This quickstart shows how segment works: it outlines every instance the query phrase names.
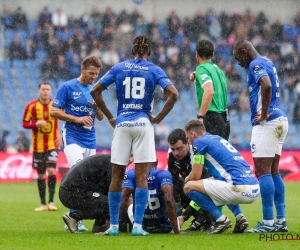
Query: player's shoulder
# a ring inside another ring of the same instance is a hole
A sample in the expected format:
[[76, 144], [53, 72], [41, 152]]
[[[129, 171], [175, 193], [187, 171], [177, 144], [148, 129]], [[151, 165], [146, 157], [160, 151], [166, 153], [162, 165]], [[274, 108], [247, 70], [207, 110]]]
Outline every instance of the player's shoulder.
[[77, 84], [77, 79], [75, 78], [73, 79], [72, 79], [63, 83], [62, 84], [61, 86], [67, 87], [71, 87]]
[[39, 101], [39, 99], [35, 99], [31, 101], [27, 104], [27, 106], [31, 106], [37, 104]]
[[165, 177], [169, 177], [173, 178], [172, 177], [171, 173], [167, 170], [154, 170], [153, 173], [153, 175], [158, 177], [159, 178], [163, 179]]

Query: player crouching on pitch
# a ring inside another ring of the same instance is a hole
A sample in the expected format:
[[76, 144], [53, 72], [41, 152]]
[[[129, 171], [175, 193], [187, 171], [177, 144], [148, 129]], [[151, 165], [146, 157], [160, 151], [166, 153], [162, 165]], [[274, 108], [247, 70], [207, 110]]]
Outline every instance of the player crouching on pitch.
[[[249, 224], [242, 212], [239, 204], [249, 204], [254, 202], [260, 194], [259, 184], [249, 166], [237, 150], [226, 140], [218, 136], [207, 133], [204, 124], [198, 120], [190, 120], [185, 127], [185, 132], [187, 137], [193, 145], [194, 151], [193, 165], [191, 173], [185, 179], [184, 193], [192, 200], [196, 202], [200, 207], [210, 213], [216, 221], [215, 228], [209, 233], [214, 234], [223, 232], [232, 226], [232, 222], [219, 210], [217, 206], [222, 206], [227, 205], [229, 209], [233, 212], [236, 218], [236, 224], [233, 233], [243, 233]], [[203, 165], [207, 167], [209, 172], [213, 178], [203, 179], [199, 179], [202, 173]]]

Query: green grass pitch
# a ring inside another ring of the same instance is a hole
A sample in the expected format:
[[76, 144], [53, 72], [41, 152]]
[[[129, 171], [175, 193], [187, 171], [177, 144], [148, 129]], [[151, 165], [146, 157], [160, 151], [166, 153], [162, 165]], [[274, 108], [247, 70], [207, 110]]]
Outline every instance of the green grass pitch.
[[[188, 235], [161, 235], [153, 234], [148, 237], [133, 237], [129, 234], [122, 233], [118, 237], [96, 236], [90, 232], [78, 234], [72, 234], [63, 230], [64, 224], [62, 218], [62, 214], [68, 210], [59, 202], [57, 195], [55, 201], [59, 211], [55, 212], [35, 212], [34, 209], [39, 203], [37, 188], [35, 181], [30, 183], [0, 183], [0, 250], [66, 250], [70, 249], [74, 250], [97, 249], [101, 250], [108, 249], [113, 250], [117, 249], [132, 250], [138, 249], [145, 250], [150, 250], [165, 249], [176, 250], [231, 249], [300, 249], [300, 240], [272, 241], [268, 241], [261, 239], [259, 234], [246, 234], [234, 235], [230, 233], [232, 229], [227, 231], [220, 235], [209, 235], [198, 231]], [[300, 236], [300, 212], [299, 208], [300, 202], [298, 190], [300, 193], [300, 183], [286, 182], [286, 189], [287, 219], [290, 237], [288, 238]], [[243, 212], [248, 219], [251, 227], [255, 226], [257, 221], [261, 220], [261, 201], [260, 198], [253, 204], [249, 205], [242, 205]], [[234, 222], [233, 214], [225, 207], [223, 212]], [[91, 230], [93, 221], [87, 220], [83, 223]], [[279, 236], [284, 239], [287, 236]], [[184, 227], [188, 226], [187, 222]]]

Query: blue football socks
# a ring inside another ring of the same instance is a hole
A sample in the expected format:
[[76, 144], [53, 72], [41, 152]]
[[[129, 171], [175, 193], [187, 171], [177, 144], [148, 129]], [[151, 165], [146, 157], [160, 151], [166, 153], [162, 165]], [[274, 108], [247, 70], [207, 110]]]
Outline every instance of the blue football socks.
[[278, 220], [280, 219], [284, 219], [285, 217], [285, 188], [284, 183], [280, 174], [276, 174], [278, 175], [273, 176], [273, 180], [275, 188], [274, 202], [275, 204], [277, 216], [276, 216]]
[[148, 189], [138, 188], [136, 188], [135, 193], [135, 204], [134, 219], [134, 223], [137, 224], [141, 225], [143, 220], [145, 210], [148, 200]]
[[209, 197], [199, 192], [195, 191], [190, 191], [187, 195], [191, 200], [195, 201], [198, 205], [199, 206], [206, 211], [208, 211], [213, 217], [216, 220], [222, 216], [223, 215], [222, 213]]
[[273, 179], [271, 174], [264, 174], [258, 178], [260, 189], [261, 196], [262, 200], [263, 216], [263, 220], [265, 221], [269, 221], [274, 220], [273, 207], [274, 198], [275, 190]]
[[230, 204], [226, 206], [232, 211], [236, 218], [239, 214], [243, 214], [242, 213], [241, 209], [239, 205], [234, 205]]
[[119, 212], [121, 200], [122, 194], [121, 192], [108, 192], [109, 211], [110, 213], [110, 222], [111, 226], [114, 225], [114, 226], [118, 226], [119, 222]]

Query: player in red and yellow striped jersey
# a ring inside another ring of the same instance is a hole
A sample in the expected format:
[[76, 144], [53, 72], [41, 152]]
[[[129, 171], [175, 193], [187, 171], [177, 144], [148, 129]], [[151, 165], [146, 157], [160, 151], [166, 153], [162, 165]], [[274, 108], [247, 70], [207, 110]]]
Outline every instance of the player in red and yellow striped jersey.
[[[39, 98], [30, 102], [26, 107], [23, 118], [23, 127], [27, 129], [32, 129], [33, 166], [32, 167], [38, 170], [38, 188], [41, 201], [41, 205], [34, 211], [46, 211], [44, 210], [56, 211], [57, 209], [54, 204], [53, 200], [55, 192], [56, 178], [56, 164], [58, 156], [58, 150], [61, 144], [61, 138], [58, 131], [58, 120], [50, 116], [50, 110], [52, 102], [51, 95], [52, 92], [50, 83], [46, 82], [41, 82], [39, 85]], [[48, 172], [49, 203], [50, 204], [46, 205], [46, 184], [45, 180], [46, 174], [46, 168]]]

